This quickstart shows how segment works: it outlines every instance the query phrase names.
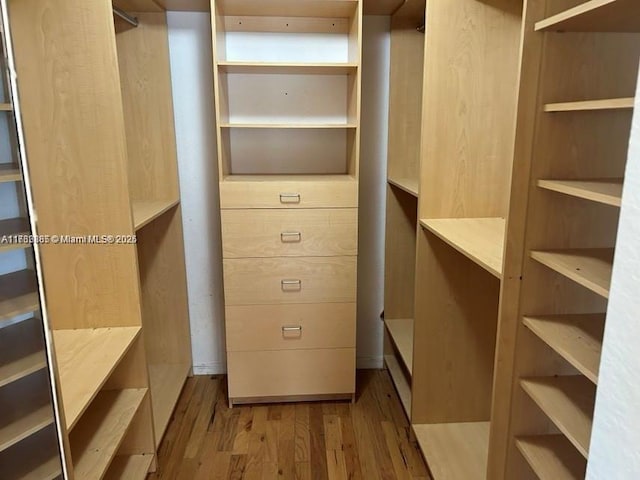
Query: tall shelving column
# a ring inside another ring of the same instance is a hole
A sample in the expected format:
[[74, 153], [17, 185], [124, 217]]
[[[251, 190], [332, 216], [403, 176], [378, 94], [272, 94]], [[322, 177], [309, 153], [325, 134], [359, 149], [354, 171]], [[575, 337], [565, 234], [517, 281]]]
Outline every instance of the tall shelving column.
[[355, 391], [355, 344], [360, 106], [362, 3], [358, 0], [313, 0], [307, 1], [211, 0], [219, 176], [222, 225], [228, 380], [230, 403], [321, 398], [351, 398]]
[[61, 478], [63, 471], [60, 451], [63, 440], [59, 437], [54, 402], [55, 380], [54, 371], [49, 363], [50, 353], [45, 340], [45, 323], [41, 308], [33, 246], [27, 238], [32, 233], [26, 194], [27, 185], [24, 175], [24, 158], [19, 135], [20, 116], [18, 99], [11, 80], [11, 36], [5, 16], [6, 5], [3, 1], [0, 16], [0, 110], [0, 148], [2, 160], [0, 167], [0, 272], [0, 412], [0, 470], [2, 478], [9, 480], [21, 478], [36, 478], [50, 480]]
[[426, 10], [425, 71], [423, 94], [422, 138], [419, 209], [420, 229], [417, 236], [414, 347], [411, 421], [416, 437], [434, 478], [467, 480], [487, 478], [488, 454], [500, 286], [502, 277], [505, 222], [508, 210], [513, 153], [522, 12], [522, 2], [510, 0], [486, 2], [478, 0], [451, 0], [446, 2], [428, 1]]
[[425, 36], [417, 29], [424, 25], [425, 2], [420, 0], [407, 0], [393, 14], [391, 20], [391, 33], [389, 131], [387, 166], [387, 189], [385, 239], [385, 293], [384, 306], [385, 328], [384, 353], [385, 363], [398, 393], [407, 416], [411, 416], [411, 375], [413, 360], [415, 263], [421, 126], [424, 48]]
[[592, 422], [617, 229], [640, 56], [640, 3], [626, 0], [565, 2], [551, 1], [529, 2], [525, 11], [523, 52], [512, 203], [505, 268], [522, 281], [504, 285], [496, 391], [500, 393], [500, 402], [493, 405], [497, 429], [491, 443], [492, 479], [584, 479], [589, 453]]
[[[145, 347], [141, 333], [142, 321], [136, 247], [131, 241], [135, 233], [129, 197], [125, 129], [112, 8], [111, 3], [99, 0], [10, 0], [9, 14], [14, 42], [18, 84], [38, 234], [59, 240], [41, 245], [40, 250], [48, 316], [53, 333], [53, 344], [59, 380], [63, 422], [61, 428], [69, 443], [69, 477], [85, 480], [107, 478], [143, 478], [154, 465], [155, 444]], [[82, 239], [89, 235], [119, 235], [123, 241], [96, 244]], [[66, 242], [65, 236], [82, 240]]]

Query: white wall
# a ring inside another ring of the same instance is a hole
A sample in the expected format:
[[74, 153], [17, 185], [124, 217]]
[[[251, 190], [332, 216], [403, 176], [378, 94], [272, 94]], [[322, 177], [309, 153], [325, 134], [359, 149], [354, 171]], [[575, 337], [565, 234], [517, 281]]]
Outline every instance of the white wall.
[[[208, 14], [189, 12], [169, 12], [168, 19], [173, 91], [185, 241], [194, 368], [195, 374], [217, 374], [226, 371], [224, 345], [221, 251], [213, 91], [210, 20]], [[387, 134], [389, 43], [389, 17], [365, 17], [364, 26], [361, 175], [360, 193], [359, 272], [357, 361], [359, 368], [378, 368], [382, 366], [382, 325], [378, 316], [383, 309], [384, 221]]]
[[618, 237], [601, 363], [594, 421], [587, 476], [588, 480], [640, 480], [640, 234], [640, 87], [637, 97], [621, 212]]

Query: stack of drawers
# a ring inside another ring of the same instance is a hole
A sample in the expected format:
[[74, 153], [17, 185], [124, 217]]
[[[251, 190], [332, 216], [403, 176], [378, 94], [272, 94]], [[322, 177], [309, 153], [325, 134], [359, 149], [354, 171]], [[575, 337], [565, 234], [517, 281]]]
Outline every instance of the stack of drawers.
[[326, 181], [305, 176], [303, 180], [223, 181], [220, 186], [224, 268], [227, 358], [230, 403], [310, 398], [351, 397], [355, 391], [356, 282], [357, 270], [357, 182], [353, 177], [338, 176]]

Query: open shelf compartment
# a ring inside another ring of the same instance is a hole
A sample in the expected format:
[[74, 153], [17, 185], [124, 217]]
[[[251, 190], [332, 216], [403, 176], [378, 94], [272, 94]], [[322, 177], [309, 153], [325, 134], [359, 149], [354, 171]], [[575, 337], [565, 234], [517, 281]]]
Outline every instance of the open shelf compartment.
[[613, 179], [569, 180], [538, 180], [538, 186], [544, 189], [587, 200], [617, 207], [621, 206], [623, 179]]
[[516, 438], [516, 446], [537, 476], [543, 480], [584, 480], [586, 472], [586, 461], [563, 435], [539, 435], [535, 436], [525, 436]]
[[574, 7], [558, 13], [536, 23], [535, 31], [583, 32], [640, 32], [640, 4], [635, 0], [588, 0]]

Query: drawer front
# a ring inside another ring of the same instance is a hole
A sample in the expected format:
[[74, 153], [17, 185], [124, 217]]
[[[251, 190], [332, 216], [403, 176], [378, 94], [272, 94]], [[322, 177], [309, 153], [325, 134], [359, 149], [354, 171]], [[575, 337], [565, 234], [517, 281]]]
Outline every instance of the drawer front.
[[355, 348], [340, 349], [294, 350], [245, 352], [228, 352], [229, 398], [235, 398], [333, 394], [349, 394], [355, 392]]
[[297, 210], [275, 209], [264, 210], [250, 209], [222, 210], [222, 224], [223, 254], [224, 258], [287, 256], [350, 256], [357, 255], [357, 209], [311, 209]]
[[267, 181], [224, 180], [220, 184], [220, 201], [222, 209], [283, 208], [355, 208], [358, 204], [358, 183], [354, 178], [346, 176], [336, 176], [334, 180], [292, 180], [278, 181], [274, 179]]
[[248, 351], [327, 348], [355, 348], [356, 334], [356, 303], [327, 303], [323, 304], [234, 306], [226, 307], [226, 327], [227, 351]]
[[289, 258], [265, 258], [227, 259], [223, 260], [225, 301], [227, 306], [244, 305], [319, 303], [348, 303], [356, 301], [357, 257], [291, 257]]

